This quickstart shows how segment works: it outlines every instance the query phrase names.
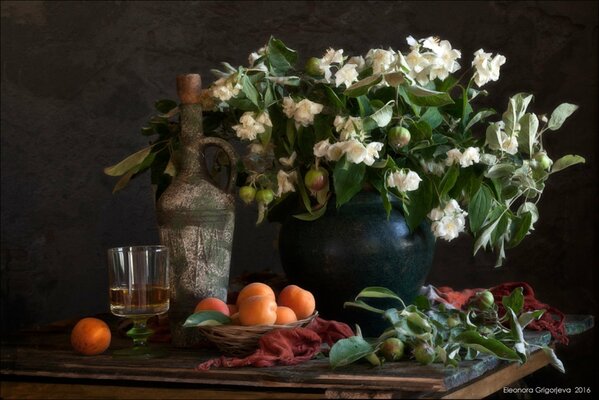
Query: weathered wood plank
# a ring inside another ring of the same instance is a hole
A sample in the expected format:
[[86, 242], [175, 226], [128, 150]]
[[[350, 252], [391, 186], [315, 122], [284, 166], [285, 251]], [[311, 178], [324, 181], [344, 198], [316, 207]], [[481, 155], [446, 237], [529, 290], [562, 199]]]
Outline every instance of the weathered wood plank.
[[458, 390], [452, 392], [441, 397], [443, 399], [476, 399], [485, 397], [518, 380], [549, 364], [550, 360], [546, 353], [539, 350], [532, 354], [524, 365], [512, 364], [508, 365], [497, 371], [492, 372]]
[[[0, 367], [0, 374], [27, 377], [49, 377], [67, 379], [92, 379], [107, 382], [125, 380], [133, 382], [153, 384], [160, 383], [212, 385], [219, 388], [225, 385], [243, 387], [328, 389], [335, 387], [339, 392], [372, 391], [395, 393], [404, 392], [447, 392], [464, 385], [505, 364], [491, 358], [462, 362], [458, 368], [445, 368], [439, 364], [423, 366], [411, 361], [389, 363], [377, 368], [362, 364], [331, 370], [327, 360], [314, 360], [294, 366], [285, 366], [265, 368], [214, 369], [207, 371], [198, 371], [194, 368], [201, 362], [219, 354], [212, 349], [180, 349], [167, 347], [170, 353], [166, 358], [146, 360], [127, 360], [111, 357], [110, 353], [92, 357], [81, 356], [73, 352], [70, 346], [68, 335], [71, 325], [57, 324], [44, 331], [33, 331], [3, 340]], [[591, 317], [568, 318], [573, 322], [577, 333], [589, 328], [594, 324]], [[547, 343], [551, 337], [545, 332], [527, 332], [527, 340], [538, 343]], [[130, 346], [129, 340], [114, 334], [111, 350]]]
[[102, 399], [164, 399], [183, 400], [192, 399], [221, 400], [237, 399], [242, 400], [265, 399], [319, 399], [323, 397], [322, 393], [280, 392], [237, 390], [227, 390], [208, 388], [156, 388], [125, 386], [54, 383], [11, 382], [1, 381], [0, 386], [2, 397], [9, 399], [55, 399], [59, 400]]

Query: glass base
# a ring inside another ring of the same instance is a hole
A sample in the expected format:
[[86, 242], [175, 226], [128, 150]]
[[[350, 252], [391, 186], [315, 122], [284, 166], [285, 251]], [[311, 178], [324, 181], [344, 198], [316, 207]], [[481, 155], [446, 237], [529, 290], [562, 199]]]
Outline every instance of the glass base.
[[142, 346], [138, 346], [134, 347], [116, 350], [111, 353], [114, 358], [122, 358], [143, 359], [161, 358], [169, 356], [168, 350], [164, 348], [158, 348]]

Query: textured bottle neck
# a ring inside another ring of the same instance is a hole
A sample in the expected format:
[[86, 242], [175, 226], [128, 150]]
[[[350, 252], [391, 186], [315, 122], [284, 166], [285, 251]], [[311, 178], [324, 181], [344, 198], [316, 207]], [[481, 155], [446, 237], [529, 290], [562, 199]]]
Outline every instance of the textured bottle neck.
[[204, 137], [203, 133], [202, 116], [202, 110], [200, 104], [180, 104], [180, 114], [181, 130], [180, 134], [181, 144], [181, 157], [180, 174], [196, 174], [201, 172], [200, 153], [199, 142]]

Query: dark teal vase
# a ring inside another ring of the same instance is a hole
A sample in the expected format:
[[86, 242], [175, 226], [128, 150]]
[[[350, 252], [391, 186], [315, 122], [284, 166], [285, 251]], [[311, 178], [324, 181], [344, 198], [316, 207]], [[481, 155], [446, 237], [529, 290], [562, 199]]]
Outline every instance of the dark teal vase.
[[[362, 289], [369, 286], [383, 286], [397, 293], [407, 304], [413, 300], [428, 275], [434, 255], [434, 239], [428, 223], [424, 222], [411, 234], [398, 204], [395, 204], [388, 220], [379, 193], [363, 191], [359, 193], [349, 202], [338, 209], [331, 207], [324, 216], [315, 221], [308, 222], [289, 217], [282, 225], [279, 238], [279, 247], [282, 266], [290, 282], [309, 290], [315, 295], [318, 310], [323, 318], [336, 320], [359, 325], [366, 336], [378, 336], [388, 325], [380, 315], [354, 308], [343, 308], [344, 302], [353, 300]], [[384, 309], [400, 305], [394, 301], [376, 299], [372, 304]]]

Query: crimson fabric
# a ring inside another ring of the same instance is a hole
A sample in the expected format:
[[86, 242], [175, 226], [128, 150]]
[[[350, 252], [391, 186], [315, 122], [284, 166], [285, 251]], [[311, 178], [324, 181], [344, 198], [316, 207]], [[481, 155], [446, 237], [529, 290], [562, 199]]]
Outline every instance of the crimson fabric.
[[[535, 296], [534, 291], [528, 283], [524, 282], [507, 282], [489, 289], [498, 305], [498, 312], [501, 317], [506, 311], [501, 304], [502, 297], [510, 294], [515, 288], [522, 287], [524, 299], [523, 311], [530, 311], [542, 309], [546, 310], [541, 318], [530, 323], [527, 328], [534, 330], [545, 330], [549, 331], [554, 339], [559, 342], [564, 344], [568, 344], [569, 340], [567, 336], [565, 324], [565, 315], [559, 310], [547, 304], [540, 302]], [[465, 289], [461, 291], [455, 291], [449, 287], [440, 287], [436, 289], [438, 295], [444, 302], [452, 305], [457, 308], [462, 309], [476, 293], [485, 289], [480, 288], [474, 289]]]
[[323, 341], [331, 346], [337, 340], [355, 335], [347, 324], [334, 321], [329, 321], [316, 317], [306, 328], [275, 329], [263, 335], [259, 342], [259, 349], [252, 354], [244, 358], [228, 358], [223, 356], [209, 360], [198, 365], [197, 370], [207, 370], [214, 367], [242, 367], [246, 366], [265, 367], [276, 365], [294, 365], [311, 359], [320, 351]]

